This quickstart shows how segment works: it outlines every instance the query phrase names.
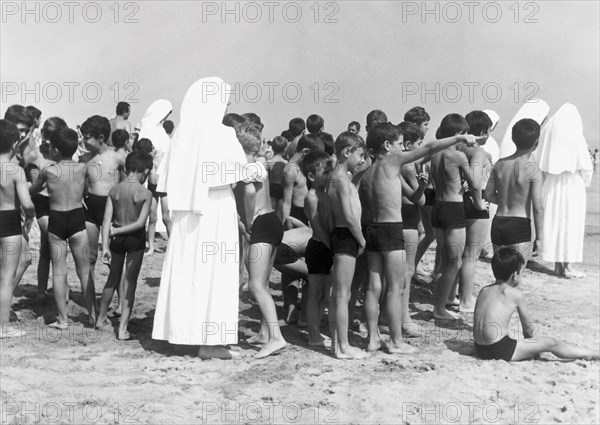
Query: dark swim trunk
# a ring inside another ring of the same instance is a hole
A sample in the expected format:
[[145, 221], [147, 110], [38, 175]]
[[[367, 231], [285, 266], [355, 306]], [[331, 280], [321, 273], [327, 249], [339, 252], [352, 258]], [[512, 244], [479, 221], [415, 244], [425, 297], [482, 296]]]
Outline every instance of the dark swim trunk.
[[479, 210], [475, 208], [473, 200], [472, 193], [466, 191], [463, 195], [463, 201], [465, 213], [465, 219], [489, 219], [489, 210], [487, 209], [483, 210]]
[[275, 257], [274, 264], [275, 266], [280, 265], [292, 264], [293, 263], [300, 259], [299, 258], [294, 251], [290, 246], [282, 242], [278, 247]]
[[531, 219], [524, 217], [505, 217], [495, 215], [492, 221], [491, 232], [491, 240], [494, 245], [501, 246], [506, 246], [520, 243], [531, 242], [532, 237], [531, 226]]
[[292, 205], [291, 208], [290, 212], [290, 216], [295, 218], [299, 220], [303, 223], [308, 226], [309, 225], [309, 221], [304, 212], [304, 208]]
[[0, 211], [0, 238], [8, 237], [12, 236], [21, 235], [22, 233], [21, 218], [21, 214], [19, 210], [8, 210], [4, 211]]
[[333, 265], [333, 255], [330, 249], [320, 241], [317, 241], [312, 238], [307, 243], [305, 258], [308, 270], [308, 274], [329, 274]]
[[83, 207], [68, 211], [50, 211], [49, 218], [48, 232], [51, 233], [64, 240], [68, 239], [75, 234], [87, 228], [85, 224], [86, 218]]
[[434, 205], [436, 193], [435, 189], [427, 188], [424, 190], [425, 200], [425, 205], [432, 206]]
[[265, 243], [275, 246], [280, 245], [283, 238], [284, 229], [281, 222], [274, 211], [259, 216], [255, 219], [250, 232], [250, 244]]
[[92, 194], [87, 194], [84, 200], [85, 208], [85, 221], [95, 224], [97, 227], [101, 227], [104, 217], [105, 207], [106, 209], [107, 196], [100, 196]]
[[157, 188], [157, 184], [148, 183], [148, 190], [150, 190], [152, 194], [152, 195], [155, 199], [162, 198], [167, 196], [167, 193], [165, 192], [160, 192], [156, 190]]
[[465, 217], [465, 212], [463, 202], [454, 202], [436, 201], [433, 206], [432, 219], [432, 226], [435, 228], [447, 229], [460, 228], [466, 228]]
[[404, 250], [405, 248], [403, 232], [403, 222], [392, 222], [376, 223], [372, 222], [367, 225], [366, 246], [366, 251], [380, 252], [387, 251]]
[[410, 204], [402, 204], [402, 208], [401, 213], [402, 213], [403, 225], [404, 229], [409, 230], [418, 230], [418, 224], [420, 219], [419, 214], [418, 208], [414, 205]]
[[482, 345], [475, 343], [475, 350], [478, 357], [485, 360], [501, 360], [510, 361], [514, 353], [517, 343], [517, 341], [511, 338], [508, 335], [498, 341], [489, 345]]
[[36, 218], [39, 219], [45, 216], [50, 216], [50, 208], [49, 197], [41, 194], [37, 194], [31, 197], [31, 198], [34, 205]]
[[130, 233], [118, 235], [112, 238], [109, 247], [111, 252], [120, 253], [118, 254], [133, 253], [139, 251], [143, 251], [145, 248], [146, 233], [144, 228]]
[[278, 200], [283, 198], [283, 188], [281, 184], [277, 183], [271, 183], [269, 184], [270, 196]]
[[331, 234], [331, 240], [330, 245], [332, 254], [348, 254], [357, 257], [359, 247], [358, 243], [354, 237], [349, 229], [345, 227], [336, 227]]

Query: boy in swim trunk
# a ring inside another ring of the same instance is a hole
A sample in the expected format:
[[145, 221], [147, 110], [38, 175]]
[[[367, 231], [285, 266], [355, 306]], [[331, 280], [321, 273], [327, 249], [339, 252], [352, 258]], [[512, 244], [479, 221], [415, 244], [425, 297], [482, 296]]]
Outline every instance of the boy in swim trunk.
[[126, 179], [109, 191], [102, 228], [102, 261], [110, 266], [110, 272], [102, 294], [99, 313], [96, 326], [101, 327], [110, 323], [107, 319], [108, 309], [116, 288], [120, 284], [123, 271], [123, 267], [126, 261], [125, 276], [121, 293], [121, 314], [118, 335], [118, 340], [127, 340], [131, 338], [127, 328], [134, 303], [138, 277], [140, 271], [145, 248], [145, 224], [149, 214], [152, 198], [152, 193], [142, 185], [153, 167], [152, 158], [149, 154], [138, 151], [128, 155], [125, 163]]
[[356, 259], [364, 251], [366, 242], [361, 230], [361, 205], [357, 189], [347, 174], [354, 174], [365, 161], [364, 142], [362, 138], [353, 132], [344, 132], [339, 135], [335, 142], [335, 150], [338, 162], [330, 177], [327, 186], [327, 191], [330, 209], [333, 217], [332, 225], [333, 229], [330, 236], [330, 248], [334, 256], [332, 272], [332, 285], [333, 289], [330, 301], [329, 312], [333, 354], [339, 359], [355, 359], [364, 358], [366, 354], [356, 347], [350, 347], [348, 340], [350, 291], [354, 274]]
[[68, 243], [75, 262], [75, 268], [81, 284], [83, 301], [89, 315], [89, 324], [93, 326], [96, 321], [96, 312], [94, 288], [89, 284], [90, 268], [89, 252], [90, 246], [82, 202], [86, 183], [90, 179], [97, 177], [98, 169], [92, 168], [91, 174], [87, 164], [77, 163], [71, 159], [78, 146], [78, 136], [76, 131], [68, 128], [60, 128], [50, 135], [49, 153], [56, 163], [45, 167], [39, 175], [38, 179], [30, 188], [30, 194], [40, 193], [45, 183], [49, 193], [50, 209], [48, 229], [52, 266], [54, 294], [58, 312], [58, 320], [49, 326], [62, 330], [68, 329], [66, 303], [67, 285], [67, 243]]
[[259, 306], [262, 315], [260, 333], [249, 342], [265, 343], [263, 347], [254, 357], [263, 358], [285, 348], [287, 344], [281, 333], [275, 305], [269, 287], [269, 278], [275, 259], [277, 247], [281, 244], [284, 231], [281, 222], [272, 208], [269, 190], [269, 183], [267, 170], [261, 162], [257, 162], [256, 158], [261, 155], [262, 144], [260, 131], [253, 125], [244, 123], [237, 128], [237, 137], [244, 150], [248, 163], [245, 169], [253, 171], [245, 173], [244, 182], [244, 201], [246, 206], [245, 210], [253, 215], [246, 217], [246, 222], [250, 230], [248, 261], [249, 287]]
[[[0, 269], [0, 338], [21, 336], [22, 332], [9, 331], [6, 327], [9, 322], [12, 299], [16, 282], [15, 277], [21, 256], [22, 242], [22, 235], [29, 233], [35, 212], [27, 187], [24, 171], [13, 158], [13, 150], [20, 137], [17, 126], [6, 120], [0, 120], [0, 173], [1, 177], [0, 186], [0, 261], [2, 265]], [[23, 228], [21, 222], [21, 209], [25, 212], [26, 220]]]
[[[600, 353], [572, 347], [553, 337], [534, 336], [535, 326], [530, 317], [523, 293], [516, 288], [522, 282], [522, 274], [526, 263], [524, 257], [517, 251], [510, 247], [500, 247], [492, 259], [492, 269], [497, 282], [481, 289], [475, 305], [473, 333], [476, 353], [479, 358], [486, 359], [513, 361], [523, 360], [534, 357], [544, 352], [550, 352], [561, 359], [577, 359], [596, 360], [600, 359]], [[517, 341], [508, 336], [510, 320], [516, 309], [518, 313], [523, 331], [524, 341]]]
[[[512, 129], [512, 139], [517, 148], [516, 152], [510, 156], [499, 160], [493, 167], [484, 195], [486, 200], [499, 206], [492, 222], [491, 233], [491, 240], [495, 249], [502, 246], [510, 246], [518, 250], [528, 262], [530, 257], [541, 250], [543, 226], [541, 187], [542, 187], [542, 173], [538, 166], [528, 159], [537, 146], [540, 133], [540, 125], [532, 119], [522, 119], [515, 124]], [[536, 235], [536, 240], [532, 247], [531, 223], [530, 214], [532, 205]]]

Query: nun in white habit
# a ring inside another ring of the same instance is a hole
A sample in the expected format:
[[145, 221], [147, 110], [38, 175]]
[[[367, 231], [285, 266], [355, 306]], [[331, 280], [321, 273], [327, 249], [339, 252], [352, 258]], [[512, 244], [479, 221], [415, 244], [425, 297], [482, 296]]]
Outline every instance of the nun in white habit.
[[542, 195], [544, 211], [543, 260], [555, 262], [555, 274], [569, 278], [586, 276], [572, 269], [571, 263], [582, 261], [585, 228], [586, 208], [586, 187], [590, 186], [592, 175], [592, 165], [583, 133], [582, 121], [578, 111], [574, 105], [567, 103], [562, 106], [548, 121], [542, 129], [538, 149], [532, 154], [532, 159], [536, 161], [544, 175], [544, 182], [542, 188]]
[[221, 79], [214, 77], [199, 80], [191, 86], [185, 96], [181, 109], [180, 123], [158, 171], [159, 175], [158, 190], [168, 192], [172, 215], [173, 227], [164, 261], [154, 321], [153, 338], [185, 345], [201, 345], [199, 355], [204, 358], [230, 358], [232, 354], [222, 346], [237, 343], [239, 259], [238, 219], [232, 185], [243, 179], [241, 169], [248, 162], [233, 129], [221, 124], [226, 110], [230, 89]]
[[550, 109], [549, 105], [544, 101], [540, 99], [531, 99], [523, 105], [512, 119], [507, 128], [499, 146], [499, 158], [504, 158], [516, 153], [516, 147], [512, 140], [512, 129], [515, 124], [522, 119], [527, 118], [535, 120], [541, 126], [547, 116]]

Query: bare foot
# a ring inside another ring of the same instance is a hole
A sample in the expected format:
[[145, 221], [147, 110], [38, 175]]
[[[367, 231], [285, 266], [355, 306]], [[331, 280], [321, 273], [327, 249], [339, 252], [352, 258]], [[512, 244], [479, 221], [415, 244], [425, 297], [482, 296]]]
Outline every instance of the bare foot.
[[416, 348], [404, 343], [398, 344], [394, 344], [390, 341], [388, 344], [388, 346], [387, 350], [389, 354], [412, 354], [418, 351]]
[[473, 313], [474, 311], [474, 305], [472, 304], [469, 305], [465, 304], [466, 305], [461, 304], [459, 307], [459, 312], [462, 313]]
[[58, 321], [55, 322], [50, 324], [49, 323], [48, 327], [57, 329], [62, 330], [68, 330], [68, 323], [61, 323]]
[[246, 340], [249, 344], [265, 344], [268, 342], [268, 338], [267, 337], [263, 337], [261, 333], [258, 333], [258, 334]]
[[12, 325], [3, 324], [0, 330], [0, 339], [3, 339], [19, 337], [25, 336], [27, 333], [23, 329], [22, 331], [21, 326], [15, 327]]
[[444, 309], [442, 312], [441, 312], [434, 310], [433, 313], [433, 318], [437, 320], [458, 320], [459, 316], [454, 313]]
[[349, 346], [346, 350], [342, 351], [341, 349], [337, 348], [335, 355], [337, 359], [349, 360], [356, 359], [362, 359], [368, 356], [367, 352], [354, 347]]
[[264, 346], [254, 357], [258, 359], [264, 358], [275, 353], [284, 349], [288, 343], [282, 338], [280, 340], [272, 341], [265, 344]]
[[147, 252], [143, 255], [148, 256], [149, 256], [153, 255], [155, 250], [154, 247], [150, 247], [152, 248], [149, 248]]
[[309, 337], [308, 344], [309, 347], [322, 348], [328, 349], [331, 348], [331, 341], [326, 339], [321, 336], [318, 336], [320, 337], [312, 341]]
[[369, 343], [367, 347], [367, 352], [373, 353], [374, 352], [381, 350], [385, 350], [387, 349], [387, 345], [379, 338], [372, 341], [369, 341]]
[[404, 337], [409, 338], [414, 338], [420, 336], [419, 329], [419, 325], [414, 322], [410, 321], [412, 322], [406, 322], [402, 323], [402, 328], [401, 326], [403, 338]]
[[206, 360], [215, 358], [225, 360], [230, 360], [235, 357], [234, 353], [222, 346], [209, 346], [203, 345], [205, 346], [200, 346], [199, 350], [198, 355], [201, 359]]
[[107, 319], [103, 319], [105, 320], [98, 320], [95, 325], [95, 326], [97, 329], [101, 329], [112, 325], [112, 323]]
[[564, 272], [564, 276], [568, 278], [582, 278], [586, 277], [586, 274], [582, 272], [577, 271], [571, 268], [566, 268]]
[[118, 336], [118, 340], [123, 341], [127, 341], [131, 339], [131, 337], [130, 333], [126, 330], [119, 330]]

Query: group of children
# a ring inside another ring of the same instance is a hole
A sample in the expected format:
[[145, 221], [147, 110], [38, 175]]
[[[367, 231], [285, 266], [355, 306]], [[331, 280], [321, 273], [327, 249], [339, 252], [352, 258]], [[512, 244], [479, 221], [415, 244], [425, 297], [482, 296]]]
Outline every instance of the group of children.
[[[360, 124], [354, 120], [336, 139], [324, 130], [324, 119], [317, 115], [290, 120], [289, 128], [266, 145], [262, 138], [262, 123], [256, 114], [226, 114], [223, 124], [234, 128], [253, 172], [236, 186], [240, 235], [247, 252], [242, 257], [248, 270], [248, 285], [262, 313], [260, 332], [248, 342], [263, 345], [256, 357], [266, 357], [286, 347], [268, 282], [273, 266], [282, 271], [282, 288], [296, 296], [287, 297], [286, 320], [298, 313], [296, 280], [306, 278], [308, 285], [301, 313], [308, 326], [309, 346], [327, 347], [328, 343], [320, 332], [321, 317], [327, 307], [333, 355], [340, 359], [364, 358], [368, 353], [350, 345], [348, 337], [364, 265], [368, 271], [364, 300], [369, 352], [412, 353], [416, 349], [402, 340], [415, 335], [409, 312], [410, 285], [422, 257], [434, 235], [437, 242], [433, 318], [440, 321], [459, 318], [452, 310], [475, 314], [474, 339], [479, 357], [518, 360], [549, 350], [561, 358], [592, 358], [596, 354], [570, 348], [552, 339], [537, 338], [535, 343], [522, 295], [514, 287], [520, 283], [523, 266], [541, 247], [540, 171], [530, 169], [529, 157], [539, 139], [540, 127], [534, 120], [522, 119], [512, 129], [516, 153], [493, 164], [483, 149], [493, 123], [483, 111], [473, 111], [465, 116], [450, 114], [443, 119], [433, 141], [422, 143], [431, 118], [422, 107], [409, 110], [401, 124], [392, 125], [382, 111], [368, 113], [366, 143], [360, 135]], [[67, 329], [67, 243], [72, 251], [90, 324], [101, 328], [110, 324], [107, 315], [115, 290], [119, 290], [121, 311], [118, 339], [130, 339], [127, 328], [145, 248], [146, 224], [157, 192], [142, 186], [148, 178], [156, 180], [155, 150], [152, 141], [144, 137], [131, 143], [128, 132], [101, 116], [92, 116], [80, 126], [87, 154], [74, 161], [79, 135], [60, 118], [52, 117], [43, 124], [41, 144], [35, 143], [28, 113], [22, 105], [10, 106], [0, 124], [2, 179], [1, 189], [2, 323], [8, 322], [12, 295], [20, 279], [21, 251], [33, 219], [37, 215], [46, 252], [37, 268], [40, 290], [47, 287], [49, 257], [53, 267], [53, 287], [59, 318], [50, 327]], [[473, 300], [475, 265], [491, 227], [491, 239], [497, 252], [491, 263], [497, 282], [481, 291], [476, 304]], [[110, 265], [110, 272], [98, 306], [95, 295], [94, 270], [101, 228], [102, 261]], [[508, 321], [516, 307], [523, 323], [525, 344], [507, 338]], [[301, 253], [282, 240], [301, 228]], [[384, 315], [391, 331], [389, 341], [383, 342], [378, 327]], [[295, 263], [303, 255], [306, 267], [295, 273], [284, 266]], [[490, 224], [487, 202], [498, 204], [498, 211]], [[531, 244], [530, 212], [533, 207], [536, 241]], [[501, 325], [501, 334], [489, 335], [489, 322]]]

